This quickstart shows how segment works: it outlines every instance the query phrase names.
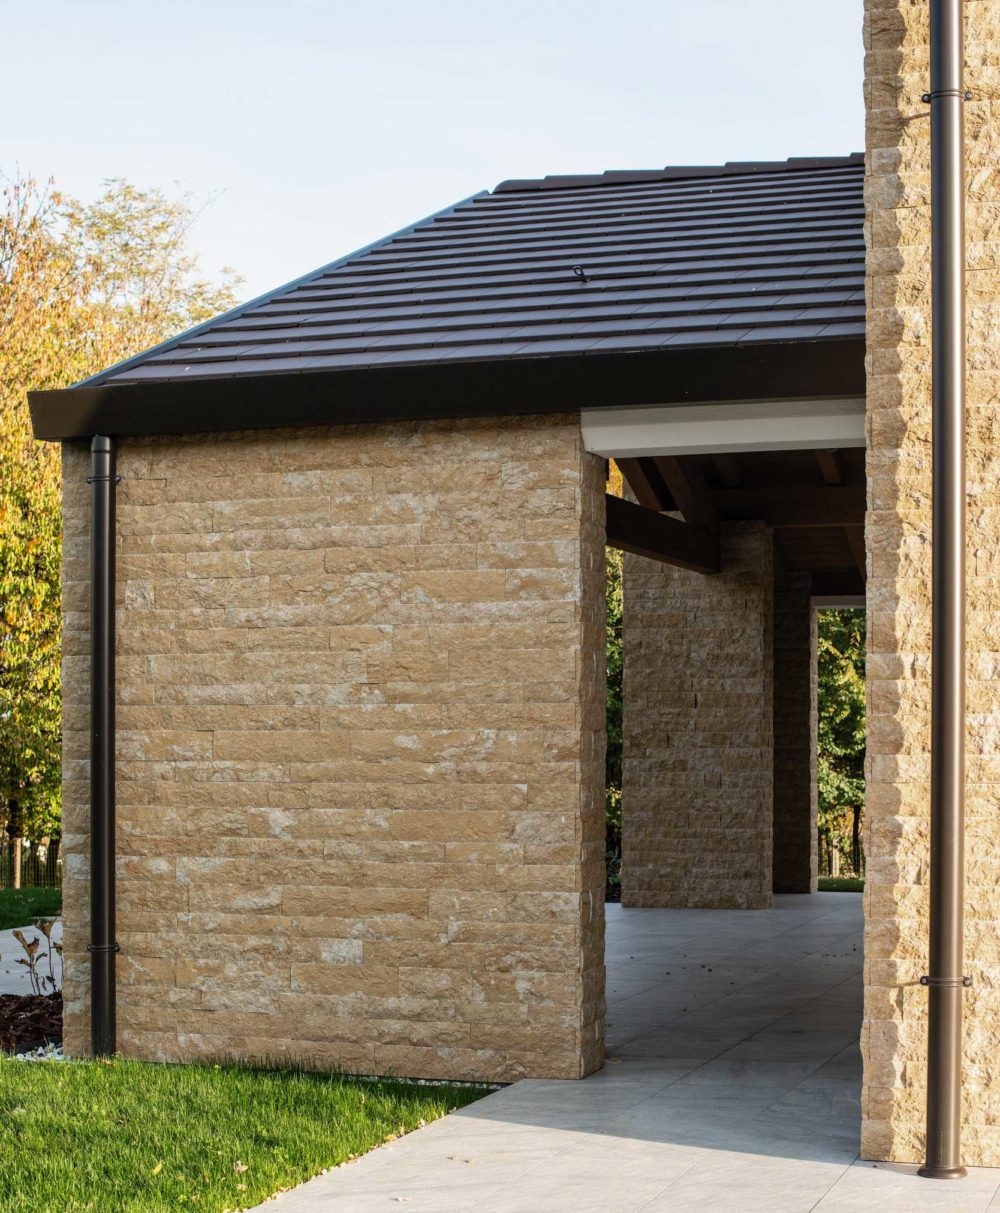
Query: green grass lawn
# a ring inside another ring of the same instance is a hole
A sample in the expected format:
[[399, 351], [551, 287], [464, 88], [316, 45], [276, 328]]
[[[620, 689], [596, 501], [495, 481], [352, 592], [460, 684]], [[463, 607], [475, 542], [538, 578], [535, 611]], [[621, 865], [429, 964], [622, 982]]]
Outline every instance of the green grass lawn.
[[182, 1209], [213, 1213], [251, 1208], [272, 1194], [483, 1096], [487, 1088], [418, 1085], [386, 1080], [365, 1081], [313, 1073], [257, 1070], [240, 1066], [157, 1065], [117, 1060], [110, 1062], [26, 1063], [0, 1059], [0, 1121], [4, 1138], [0, 1154], [0, 1208], [6, 1213], [145, 1213]]
[[820, 877], [818, 881], [818, 890], [820, 891], [862, 892], [865, 886], [864, 878], [848, 877]]
[[39, 918], [57, 916], [61, 911], [61, 889], [16, 889], [0, 888], [0, 929], [29, 925]]

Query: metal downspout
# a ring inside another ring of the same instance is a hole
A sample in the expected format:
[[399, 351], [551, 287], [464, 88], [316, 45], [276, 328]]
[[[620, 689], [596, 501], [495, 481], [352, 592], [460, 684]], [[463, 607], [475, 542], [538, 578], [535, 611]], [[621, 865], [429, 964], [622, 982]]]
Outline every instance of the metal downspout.
[[932, 639], [932, 762], [931, 785], [929, 971], [923, 981], [929, 993], [926, 1161], [919, 1174], [931, 1178], [960, 1178], [965, 1175], [960, 1148], [963, 976], [965, 717], [965, 272], [963, 67], [964, 51], [962, 0], [931, 0], [931, 91], [925, 97], [931, 112], [932, 242], [933, 514]]
[[95, 1056], [110, 1056], [116, 1051], [115, 922], [115, 551], [116, 456], [114, 439], [95, 435], [91, 445], [92, 516], [91, 521], [91, 712], [90, 761], [91, 817], [91, 942], [89, 946], [91, 965], [91, 1050]]

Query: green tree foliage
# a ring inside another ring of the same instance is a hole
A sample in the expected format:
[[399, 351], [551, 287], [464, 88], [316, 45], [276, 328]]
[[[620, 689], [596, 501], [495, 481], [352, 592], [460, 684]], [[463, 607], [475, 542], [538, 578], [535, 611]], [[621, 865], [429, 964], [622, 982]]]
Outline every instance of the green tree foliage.
[[23, 177], [3, 181], [0, 203], [0, 822], [12, 837], [41, 837], [58, 831], [59, 811], [61, 630], [60, 623], [60, 447], [32, 439], [27, 404], [28, 390], [66, 386], [232, 306], [238, 280], [227, 270], [216, 285], [202, 277], [186, 243], [196, 213], [188, 197], [172, 200], [158, 190], [142, 191], [122, 180], [107, 181], [98, 199], [86, 205]]
[[[606, 756], [606, 856], [608, 896], [617, 897], [620, 891], [622, 804], [623, 636], [623, 584], [621, 551], [606, 547], [606, 663], [607, 677], [606, 710], [607, 743]], [[606, 488], [609, 494], [622, 497], [623, 483], [621, 470], [611, 460]]]
[[862, 874], [861, 823], [865, 792], [864, 769], [865, 745], [865, 612], [861, 609], [820, 611], [818, 622], [818, 698], [819, 702], [818, 751], [819, 828], [831, 852], [835, 849], [853, 872]]

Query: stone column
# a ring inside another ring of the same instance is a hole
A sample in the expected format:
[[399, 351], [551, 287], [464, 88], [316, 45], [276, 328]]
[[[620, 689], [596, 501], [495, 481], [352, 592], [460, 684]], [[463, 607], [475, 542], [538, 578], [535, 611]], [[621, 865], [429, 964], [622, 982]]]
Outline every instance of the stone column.
[[722, 538], [723, 572], [707, 577], [627, 554], [624, 561], [623, 902], [625, 906], [763, 908], [772, 904], [772, 687], [773, 539], [764, 523], [725, 523]]
[[775, 893], [814, 893], [817, 888], [817, 622], [811, 603], [810, 575], [789, 573], [786, 586], [775, 591], [774, 622], [774, 795], [773, 886]]
[[[862, 1153], [865, 1158], [912, 1162], [923, 1158], [927, 995], [918, 978], [927, 971], [930, 744], [931, 493], [930, 199], [928, 106], [920, 100], [929, 80], [929, 6], [906, 0], [867, 0], [865, 25], [869, 236], [868, 265], [868, 716], [866, 936]], [[1000, 1070], [995, 1063], [1000, 1042], [1000, 951], [998, 947], [1000, 826], [1000, 443], [997, 408], [1000, 389], [1000, 230], [996, 200], [1000, 176], [1000, 125], [997, 121], [996, 63], [1000, 60], [1000, 0], [966, 2], [966, 83], [974, 98], [965, 108], [968, 205], [968, 714], [966, 968], [974, 983], [965, 996], [963, 1124], [964, 1163], [971, 1166], [1000, 1166]]]

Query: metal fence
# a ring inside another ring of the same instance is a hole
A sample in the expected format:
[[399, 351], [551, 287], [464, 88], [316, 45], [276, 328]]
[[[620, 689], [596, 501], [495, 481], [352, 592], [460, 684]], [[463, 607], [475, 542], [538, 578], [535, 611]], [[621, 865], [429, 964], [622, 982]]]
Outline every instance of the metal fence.
[[17, 887], [28, 888], [59, 888], [62, 883], [62, 861], [58, 839], [46, 845], [23, 839], [20, 845], [20, 863], [16, 853], [16, 844], [8, 839], [0, 842], [0, 889]]

